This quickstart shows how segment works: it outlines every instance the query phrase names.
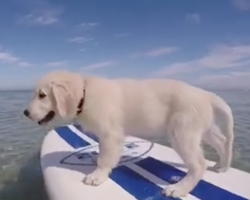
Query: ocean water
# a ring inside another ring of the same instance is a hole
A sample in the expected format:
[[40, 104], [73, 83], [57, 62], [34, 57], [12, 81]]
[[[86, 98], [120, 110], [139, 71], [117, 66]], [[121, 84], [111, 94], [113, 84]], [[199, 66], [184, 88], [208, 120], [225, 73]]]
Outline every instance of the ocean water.
[[[28, 102], [32, 96], [31, 91], [1, 91], [0, 94], [0, 200], [48, 200], [44, 187], [42, 175], [39, 162], [39, 150], [44, 137], [48, 130], [33, 123], [23, 116], [23, 111], [26, 107]], [[250, 172], [250, 122], [250, 91], [214, 91], [226, 100], [232, 108], [234, 114], [235, 124], [235, 136], [233, 160], [232, 166], [245, 171]], [[205, 150], [206, 158], [217, 161], [218, 157], [213, 150], [205, 145]], [[156, 143], [161, 140], [155, 139]]]

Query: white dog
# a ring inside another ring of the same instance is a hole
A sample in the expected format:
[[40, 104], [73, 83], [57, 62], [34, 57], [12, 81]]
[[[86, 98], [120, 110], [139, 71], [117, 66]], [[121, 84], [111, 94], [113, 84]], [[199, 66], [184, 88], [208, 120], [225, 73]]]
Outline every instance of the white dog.
[[72, 119], [76, 117], [83, 126], [88, 130], [93, 132], [99, 137], [100, 145], [100, 153], [98, 158], [97, 167], [92, 173], [87, 175], [84, 180], [84, 184], [95, 185], [99, 185], [107, 179], [109, 174], [119, 161], [125, 136], [128, 134], [139, 137], [168, 135], [172, 146], [183, 160], [188, 169], [187, 175], [181, 180], [175, 184], [169, 185], [163, 190], [167, 196], [180, 197], [187, 195], [197, 184], [202, 177], [206, 168], [206, 164], [202, 150], [200, 146], [202, 140], [212, 146], [218, 153], [220, 157], [219, 162], [213, 167], [219, 172], [224, 172], [230, 167], [232, 156], [232, 146], [234, 137], [233, 128], [233, 118], [231, 109], [221, 98], [212, 93], [187, 84], [179, 81], [154, 79], [146, 80], [118, 79], [108, 79], [96, 77], [85, 77], [79, 74], [62, 71], [57, 71], [49, 74], [42, 79], [37, 86], [34, 97], [24, 114], [40, 124], [45, 124], [50, 121], [56, 116]]

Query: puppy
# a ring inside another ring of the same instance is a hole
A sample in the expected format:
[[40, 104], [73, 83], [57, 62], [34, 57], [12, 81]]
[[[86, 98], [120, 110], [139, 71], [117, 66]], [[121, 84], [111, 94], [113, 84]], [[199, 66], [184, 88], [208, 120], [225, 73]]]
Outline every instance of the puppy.
[[212, 93], [176, 80], [169, 80], [151, 79], [143, 80], [121, 79], [108, 79], [96, 77], [85, 77], [79, 74], [65, 71], [56, 71], [48, 74], [40, 80], [36, 88], [34, 97], [25, 111], [24, 114], [41, 125], [45, 125], [57, 116], [70, 119], [76, 118], [83, 125], [85, 129], [93, 132], [98, 136], [100, 143], [100, 151], [97, 163], [97, 167], [92, 173], [87, 175], [84, 180], [84, 184], [94, 185], [98, 185], [105, 181], [108, 177], [113, 168], [117, 165], [121, 155], [124, 138], [129, 134], [138, 137], [152, 136], [157, 137], [168, 136], [173, 147], [182, 159], [188, 169], [187, 175], [181, 180], [175, 184], [169, 185], [164, 189], [165, 196], [182, 197], [188, 194], [197, 184], [203, 176], [203, 174], [206, 169], [206, 164], [200, 144], [204, 141], [213, 147], [218, 153], [220, 157], [219, 162], [213, 168], [219, 172], [225, 172], [230, 166], [232, 155], [232, 148], [234, 136], [233, 127], [233, 118], [231, 109], [221, 98]]

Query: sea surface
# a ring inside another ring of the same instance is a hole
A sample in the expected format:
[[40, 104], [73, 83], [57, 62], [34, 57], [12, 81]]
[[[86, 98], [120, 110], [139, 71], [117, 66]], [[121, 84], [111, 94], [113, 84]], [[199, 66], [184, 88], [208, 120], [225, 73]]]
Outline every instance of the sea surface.
[[[48, 130], [33, 123], [23, 116], [23, 112], [32, 96], [31, 91], [0, 91], [0, 200], [48, 200], [44, 187], [42, 175], [39, 163], [39, 152], [41, 144], [45, 135]], [[233, 160], [232, 166], [245, 171], [250, 172], [250, 105], [250, 91], [238, 90], [233, 90], [229, 91], [214, 91], [226, 100], [232, 108], [234, 114], [235, 124], [235, 136]], [[218, 158], [213, 149], [205, 146], [206, 158], [216, 161]], [[153, 139], [157, 142], [162, 141], [159, 139]]]

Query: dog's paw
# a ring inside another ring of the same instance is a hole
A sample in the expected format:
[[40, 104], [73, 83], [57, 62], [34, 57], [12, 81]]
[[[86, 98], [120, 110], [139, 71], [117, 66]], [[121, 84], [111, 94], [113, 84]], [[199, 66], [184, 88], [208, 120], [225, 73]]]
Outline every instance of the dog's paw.
[[87, 185], [97, 186], [99, 185], [108, 179], [109, 173], [107, 170], [99, 169], [98, 168], [96, 169], [90, 174], [86, 175], [84, 179], [83, 178], [83, 183]]
[[218, 163], [217, 163], [213, 166], [212, 166], [211, 170], [218, 173], [223, 173], [225, 172], [230, 168], [226, 166], [222, 166]]
[[188, 193], [188, 192], [184, 186], [183, 188], [180, 184], [176, 183], [177, 184], [171, 184], [165, 187], [163, 191], [163, 194], [168, 197], [178, 198], [183, 197], [185, 197]]

